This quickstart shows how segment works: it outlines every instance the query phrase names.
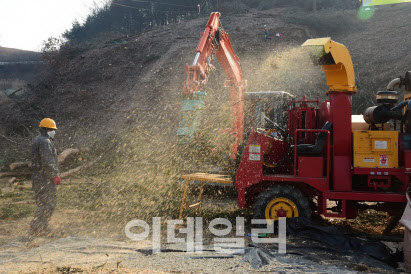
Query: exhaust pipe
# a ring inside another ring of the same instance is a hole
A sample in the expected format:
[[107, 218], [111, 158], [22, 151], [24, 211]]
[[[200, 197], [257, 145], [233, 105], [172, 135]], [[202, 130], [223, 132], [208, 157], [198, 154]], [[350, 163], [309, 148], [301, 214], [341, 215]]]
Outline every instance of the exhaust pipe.
[[395, 87], [400, 87], [400, 89], [403, 85], [405, 87], [406, 91], [411, 91], [411, 71], [407, 71], [405, 75], [405, 77], [401, 77], [393, 79], [388, 85], [387, 88], [388, 91], [393, 91]]
[[394, 79], [388, 84], [387, 89], [389, 91], [393, 91], [395, 87], [400, 86], [401, 86], [401, 78], [396, 78]]

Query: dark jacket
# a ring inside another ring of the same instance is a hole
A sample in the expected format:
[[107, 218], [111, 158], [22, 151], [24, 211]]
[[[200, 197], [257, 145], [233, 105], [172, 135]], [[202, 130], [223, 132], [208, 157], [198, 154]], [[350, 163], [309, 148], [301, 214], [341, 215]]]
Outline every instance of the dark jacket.
[[59, 176], [59, 170], [57, 153], [54, 145], [47, 133], [47, 129], [41, 127], [39, 136], [37, 136], [32, 145], [32, 163], [33, 173], [32, 175], [33, 187], [35, 190], [43, 187], [47, 185], [54, 177]]

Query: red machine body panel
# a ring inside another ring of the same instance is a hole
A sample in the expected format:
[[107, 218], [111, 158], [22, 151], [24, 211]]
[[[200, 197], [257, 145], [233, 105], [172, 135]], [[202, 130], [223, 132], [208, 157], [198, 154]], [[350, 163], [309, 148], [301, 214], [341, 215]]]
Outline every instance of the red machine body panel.
[[331, 121], [333, 125], [333, 179], [333, 190], [338, 191], [352, 191], [351, 163], [352, 159], [352, 140], [351, 133], [352, 135], [351, 115], [352, 111], [351, 106], [351, 93], [334, 92], [330, 94], [331, 116]]
[[411, 151], [404, 151], [404, 162], [405, 172], [410, 173], [411, 173]]
[[318, 178], [322, 178], [323, 176], [324, 157], [298, 157], [298, 175], [302, 177]]

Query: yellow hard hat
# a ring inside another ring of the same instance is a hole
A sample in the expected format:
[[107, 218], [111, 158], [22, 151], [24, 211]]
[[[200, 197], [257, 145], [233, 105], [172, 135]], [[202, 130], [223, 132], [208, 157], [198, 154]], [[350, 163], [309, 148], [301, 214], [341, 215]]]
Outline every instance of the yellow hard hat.
[[45, 118], [40, 122], [39, 127], [54, 129], [57, 129], [56, 124], [54, 120], [49, 118]]

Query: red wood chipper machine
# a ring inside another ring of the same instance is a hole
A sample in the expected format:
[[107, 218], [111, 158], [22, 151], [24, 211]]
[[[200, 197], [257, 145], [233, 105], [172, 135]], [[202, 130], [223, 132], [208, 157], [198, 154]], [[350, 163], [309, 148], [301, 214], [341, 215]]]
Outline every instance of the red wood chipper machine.
[[[411, 169], [411, 101], [411, 95], [405, 95], [403, 102], [398, 103], [399, 93], [395, 88], [405, 87], [406, 91], [411, 91], [411, 72], [390, 82], [385, 90], [376, 92], [377, 106], [370, 106], [363, 115], [352, 115], [352, 98], [357, 91], [352, 60], [348, 50], [345, 46], [328, 38], [308, 39], [302, 46], [308, 51], [314, 61], [326, 75], [329, 99], [322, 102], [318, 100], [308, 100], [305, 96], [300, 100], [285, 92], [243, 92], [243, 80], [226, 73], [230, 83], [231, 104], [236, 106], [237, 110], [230, 113], [235, 116], [233, 130], [237, 137], [232, 153], [239, 163], [233, 178], [219, 174], [195, 173], [183, 175], [186, 180], [185, 190], [180, 217], [187, 206], [186, 193], [190, 181], [201, 181], [202, 187], [209, 182], [224, 184], [233, 184], [238, 192], [238, 204], [240, 208], [252, 207], [255, 219], [269, 219], [276, 220], [280, 217], [310, 217], [314, 211], [326, 217], [338, 217], [355, 218], [359, 210], [369, 208], [385, 211], [391, 214], [397, 214], [406, 202], [405, 193], [409, 184]], [[225, 49], [220, 48], [221, 36], [215, 33], [207, 36], [214, 50], [223, 55]], [[245, 113], [252, 113], [253, 126], [244, 128], [244, 100], [250, 102], [245, 105], [251, 109]], [[238, 58], [230, 51], [237, 58], [229, 58], [229, 65], [235, 63], [236, 71], [241, 75]], [[212, 31], [222, 31], [218, 22], [215, 28], [208, 28]], [[201, 192], [199, 202], [191, 206], [198, 208], [201, 204]], [[197, 85], [192, 97], [202, 88]], [[224, 38], [228, 40], [228, 35], [224, 32]], [[214, 41], [215, 37], [219, 37], [219, 41]]]

